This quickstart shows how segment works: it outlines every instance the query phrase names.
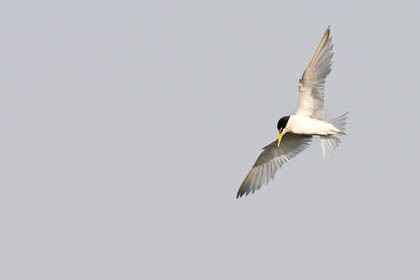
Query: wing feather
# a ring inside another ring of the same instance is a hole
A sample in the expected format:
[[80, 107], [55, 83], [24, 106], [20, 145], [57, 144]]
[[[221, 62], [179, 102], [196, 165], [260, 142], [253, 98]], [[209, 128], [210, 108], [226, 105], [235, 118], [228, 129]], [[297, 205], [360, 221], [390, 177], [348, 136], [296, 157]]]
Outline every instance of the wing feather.
[[310, 145], [313, 136], [288, 133], [283, 137], [280, 147], [277, 147], [277, 140], [264, 147], [262, 152], [259, 156], [238, 190], [237, 198], [254, 192], [259, 189], [262, 185], [267, 183], [274, 178], [276, 171], [286, 162], [301, 152]]
[[330, 27], [328, 27], [317, 47], [312, 57], [299, 82], [299, 103], [296, 115], [297, 114], [317, 119], [322, 119], [323, 115], [324, 107], [325, 82], [327, 76], [331, 71], [333, 52], [333, 46], [330, 34]]

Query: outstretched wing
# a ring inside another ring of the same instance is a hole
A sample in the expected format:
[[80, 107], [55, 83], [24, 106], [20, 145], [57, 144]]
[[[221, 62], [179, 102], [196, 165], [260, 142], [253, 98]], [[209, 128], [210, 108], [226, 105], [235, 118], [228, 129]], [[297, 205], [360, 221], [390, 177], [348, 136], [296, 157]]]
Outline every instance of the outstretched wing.
[[333, 52], [333, 46], [330, 35], [330, 28], [328, 27], [317, 47], [312, 57], [299, 82], [299, 103], [296, 115], [297, 114], [317, 119], [322, 119], [324, 108], [324, 95], [325, 89], [324, 89], [326, 78], [331, 71]]
[[247, 195], [252, 192], [252, 193], [259, 189], [262, 185], [267, 183], [274, 178], [276, 171], [286, 162], [301, 152], [310, 145], [312, 138], [310, 135], [303, 135], [290, 133], [286, 133], [282, 139], [280, 147], [277, 147], [278, 140], [273, 141], [272, 143], [263, 148], [263, 152], [259, 156], [238, 190], [237, 197], [238, 198], [244, 195]]

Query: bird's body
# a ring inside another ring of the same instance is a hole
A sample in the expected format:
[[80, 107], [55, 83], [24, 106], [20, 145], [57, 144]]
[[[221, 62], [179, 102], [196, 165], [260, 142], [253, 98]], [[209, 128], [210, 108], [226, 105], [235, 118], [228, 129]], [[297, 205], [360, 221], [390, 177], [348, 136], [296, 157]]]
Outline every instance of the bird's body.
[[259, 156], [238, 190], [237, 197], [252, 193], [263, 185], [273, 179], [276, 172], [283, 164], [301, 152], [309, 146], [314, 136], [319, 136], [324, 159], [327, 150], [333, 154], [341, 141], [339, 137], [345, 134], [344, 129], [348, 113], [344, 114], [333, 119], [327, 120], [323, 120], [324, 106], [324, 89], [326, 77], [331, 71], [333, 48], [330, 35], [330, 28], [328, 27], [317, 47], [312, 57], [299, 82], [299, 104], [296, 114], [289, 116], [282, 117], [278, 122], [277, 127], [279, 134], [279, 138], [263, 148], [263, 152]]
[[289, 120], [286, 127], [285, 126], [285, 131], [297, 134], [310, 135], [326, 136], [330, 135], [334, 135], [341, 131], [330, 123], [326, 121], [312, 118], [300, 115], [292, 115]]

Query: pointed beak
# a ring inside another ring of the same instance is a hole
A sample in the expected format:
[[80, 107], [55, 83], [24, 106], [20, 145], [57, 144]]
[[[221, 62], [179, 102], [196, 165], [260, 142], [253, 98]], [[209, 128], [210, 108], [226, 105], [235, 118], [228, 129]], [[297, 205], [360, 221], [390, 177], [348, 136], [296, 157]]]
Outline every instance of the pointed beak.
[[279, 133], [278, 142], [278, 148], [280, 145], [280, 143], [284, 134], [285, 134], [285, 130], [281, 130], [283, 131]]

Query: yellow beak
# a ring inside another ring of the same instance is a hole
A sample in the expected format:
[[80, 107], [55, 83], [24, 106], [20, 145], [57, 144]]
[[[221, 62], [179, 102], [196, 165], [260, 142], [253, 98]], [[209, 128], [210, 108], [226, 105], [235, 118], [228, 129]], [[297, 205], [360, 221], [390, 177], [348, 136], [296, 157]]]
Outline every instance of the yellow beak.
[[283, 131], [279, 133], [278, 142], [278, 148], [280, 145], [280, 143], [284, 134], [285, 134], [285, 130], [281, 130]]

